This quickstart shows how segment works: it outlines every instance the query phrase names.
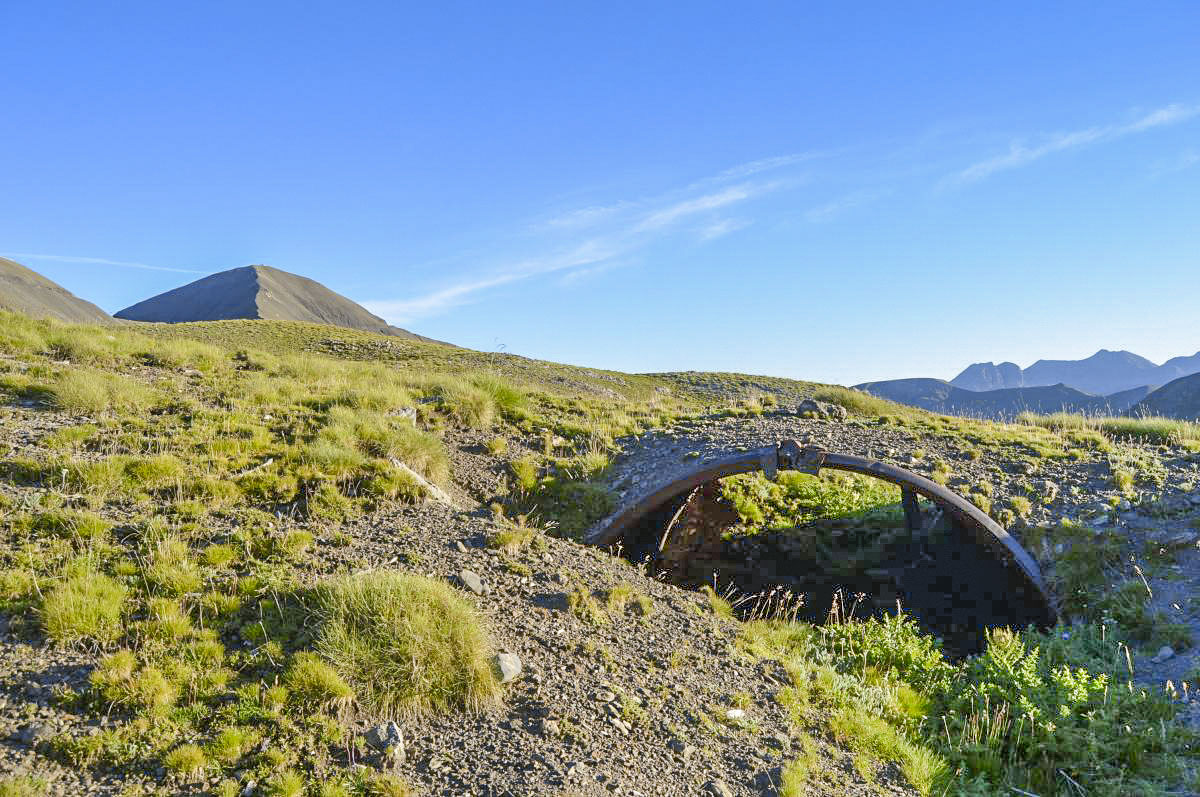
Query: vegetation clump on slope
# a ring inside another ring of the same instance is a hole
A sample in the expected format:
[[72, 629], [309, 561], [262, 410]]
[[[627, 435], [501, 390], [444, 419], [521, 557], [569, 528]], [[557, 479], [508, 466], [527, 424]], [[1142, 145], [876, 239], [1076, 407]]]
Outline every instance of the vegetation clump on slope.
[[746, 625], [740, 643], [755, 657], [781, 661], [792, 684], [781, 696], [798, 727], [809, 730], [832, 714], [834, 735], [864, 755], [864, 767], [874, 758], [896, 763], [921, 794], [989, 795], [1014, 787], [1042, 795], [1078, 794], [1072, 779], [1095, 795], [1160, 794], [1182, 775], [1185, 757], [1195, 753], [1196, 736], [1171, 722], [1178, 708], [1165, 696], [1131, 685], [1125, 660], [1115, 654], [1121, 641], [1094, 624], [1069, 630], [1061, 627], [1048, 633], [993, 631], [981, 656], [955, 663], [945, 659], [934, 641], [902, 616], [862, 622], [836, 622], [821, 626], [760, 620]]
[[490, 666], [491, 643], [473, 607], [448, 584], [414, 575], [382, 571], [340, 577], [320, 586], [317, 591], [319, 626], [314, 648], [352, 685], [356, 698], [372, 716], [392, 717], [454, 709], [480, 710], [495, 703], [501, 691]]

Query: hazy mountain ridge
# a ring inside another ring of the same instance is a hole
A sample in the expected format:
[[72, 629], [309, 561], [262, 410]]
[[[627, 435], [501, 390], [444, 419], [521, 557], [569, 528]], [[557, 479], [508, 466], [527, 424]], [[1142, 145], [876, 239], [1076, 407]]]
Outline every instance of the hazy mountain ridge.
[[1003, 420], [1010, 420], [1024, 410], [1044, 414], [1062, 411], [1092, 415], [1107, 415], [1125, 412], [1151, 392], [1150, 386], [1142, 386], [1106, 396], [1092, 395], [1063, 384], [1033, 387], [1007, 388], [985, 391], [965, 390], [943, 380], [915, 378], [862, 383], [855, 388], [886, 399], [944, 414]]
[[1200, 372], [1200, 352], [1190, 356], [1175, 357], [1160, 365], [1131, 352], [1101, 349], [1090, 357], [1080, 360], [1039, 360], [1025, 370], [1010, 362], [999, 363], [985, 362], [972, 364], [950, 381], [951, 385], [968, 391], [985, 391], [1006, 388], [1050, 386], [1064, 384], [1086, 393], [1103, 396], [1148, 385], [1163, 385], [1181, 377]]
[[1131, 414], [1145, 416], [1162, 416], [1188, 420], [1200, 420], [1200, 373], [1182, 377], [1172, 381], [1147, 396], [1133, 407]]
[[51, 318], [64, 321], [84, 323], [111, 322], [111, 317], [99, 307], [76, 296], [61, 286], [15, 261], [0, 257], [0, 309], [15, 311], [36, 318]]
[[351, 300], [308, 278], [264, 265], [251, 265], [217, 273], [142, 301], [115, 313], [116, 318], [138, 321], [176, 323], [180, 322], [249, 319], [304, 321], [327, 324], [427, 342], [440, 342], [391, 325]]

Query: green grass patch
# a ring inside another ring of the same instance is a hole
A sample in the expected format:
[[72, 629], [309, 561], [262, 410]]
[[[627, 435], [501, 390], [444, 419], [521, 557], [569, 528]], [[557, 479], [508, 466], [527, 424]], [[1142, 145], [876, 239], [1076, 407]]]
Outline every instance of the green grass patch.
[[316, 589], [317, 651], [355, 691], [357, 704], [365, 711], [378, 716], [402, 716], [460, 708], [479, 710], [496, 702], [501, 690], [490, 668], [491, 643], [483, 622], [470, 603], [445, 582], [389, 570], [333, 578]]
[[128, 590], [124, 585], [101, 573], [88, 570], [67, 577], [47, 593], [40, 609], [42, 625], [48, 637], [61, 644], [71, 644], [89, 641], [104, 645], [115, 641], [123, 632], [122, 622]]

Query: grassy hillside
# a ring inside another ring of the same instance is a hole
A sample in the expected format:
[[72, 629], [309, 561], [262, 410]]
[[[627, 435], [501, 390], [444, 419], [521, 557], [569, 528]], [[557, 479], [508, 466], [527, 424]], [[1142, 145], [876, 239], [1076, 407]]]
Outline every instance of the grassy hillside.
[[[783, 794], [990, 794], [1008, 785], [1045, 795], [1074, 793], [1062, 770], [1096, 794], [1156, 794], [1182, 783], [1196, 740], [1177, 724], [1169, 695], [1132, 687], [1117, 645], [1134, 646], [1137, 623], [1149, 624], [1145, 598], [1124, 589], [1109, 594], [1126, 548], [1079, 525], [1027, 531], [1074, 551], [1055, 579], [1077, 608], [1079, 628], [997, 635], [978, 660], [952, 663], [909, 620], [805, 626], [780, 613], [739, 624], [724, 597], [681, 592], [620, 559], [569, 542], [615, 505], [606, 469], [641, 436], [701, 419], [753, 418], [808, 397], [842, 404], [858, 426], [897, 428], [1013, 464], [1122, 462], [1133, 490], [1164, 468], [1153, 445], [1185, 453], [1200, 437], [1195, 428], [1132, 420], [1119, 427], [1036, 416], [1011, 426], [939, 416], [834, 386], [732, 374], [620, 374], [293, 322], [236, 321], [108, 327], [68, 326], [0, 312], [0, 608], [5, 624], [0, 656], [14, 676], [6, 691], [46, 682], [26, 703], [10, 699], [0, 717], [37, 757], [36, 771], [0, 780], [0, 794], [39, 794], [41, 768], [74, 780], [76, 792], [306, 795], [452, 793], [495, 787], [517, 793], [594, 794], [633, 789], [669, 771], [677, 793]], [[409, 755], [371, 741], [373, 729], [389, 719], [403, 727]], [[527, 672], [511, 682], [493, 655], [519, 651]], [[772, 512], [784, 512], [795, 496], [777, 496]]]

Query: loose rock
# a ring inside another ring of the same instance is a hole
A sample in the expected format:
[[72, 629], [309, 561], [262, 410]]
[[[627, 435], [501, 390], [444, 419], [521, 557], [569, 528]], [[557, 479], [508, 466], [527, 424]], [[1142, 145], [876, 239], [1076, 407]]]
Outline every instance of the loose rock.
[[718, 797], [733, 797], [733, 792], [723, 781], [715, 779], [706, 783], [704, 787], [706, 794]]
[[505, 652], [498, 654], [495, 658], [495, 663], [498, 670], [499, 670], [501, 683], [508, 683], [516, 679], [522, 673], [522, 664], [520, 659], [517, 655]]
[[481, 596], [485, 594], [486, 588], [480, 576], [472, 571], [464, 569], [459, 574], [460, 579], [466, 587], [476, 594]]
[[1175, 656], [1175, 652], [1173, 648], [1169, 646], [1163, 646], [1151, 660], [1153, 663], [1161, 663], [1167, 661]]

